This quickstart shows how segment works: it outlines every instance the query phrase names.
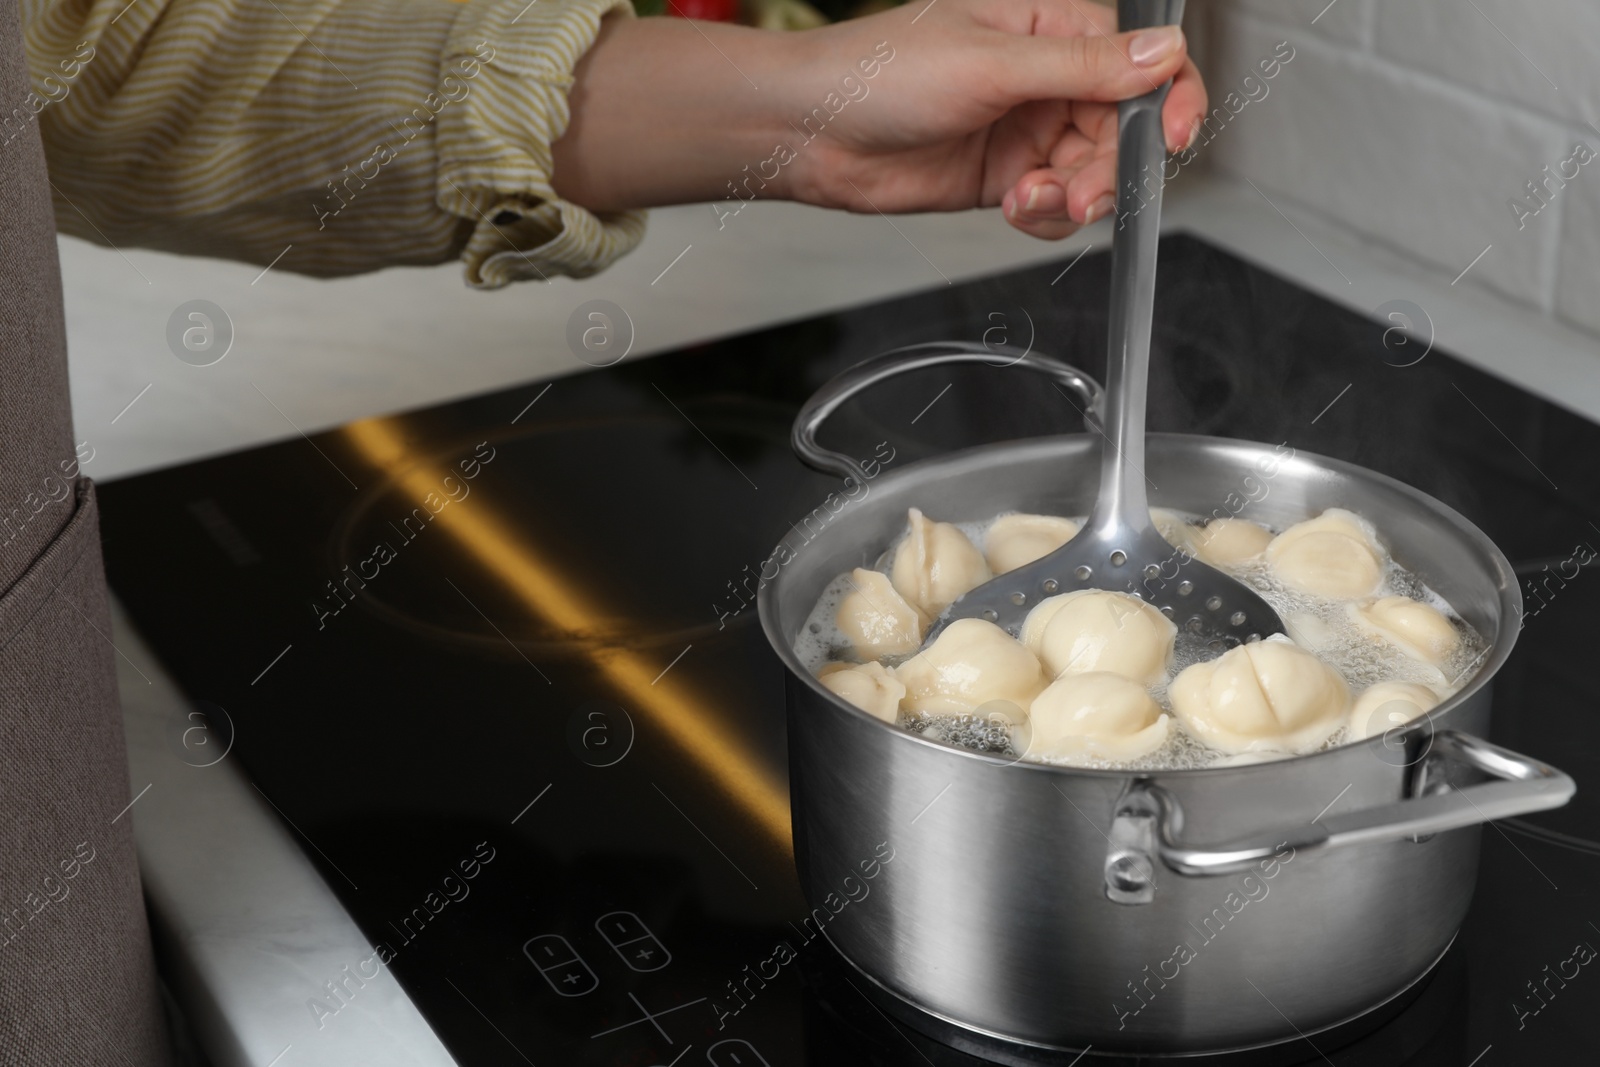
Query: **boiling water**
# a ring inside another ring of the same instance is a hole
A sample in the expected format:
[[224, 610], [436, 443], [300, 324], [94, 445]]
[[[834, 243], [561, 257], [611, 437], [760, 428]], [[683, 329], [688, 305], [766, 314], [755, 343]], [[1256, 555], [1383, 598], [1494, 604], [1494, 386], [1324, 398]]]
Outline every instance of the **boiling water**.
[[[1461, 640], [1441, 670], [1417, 660], [1392, 643], [1374, 638], [1351, 619], [1348, 601], [1319, 598], [1288, 589], [1275, 579], [1263, 559], [1252, 560], [1241, 566], [1220, 568], [1256, 590], [1282, 617], [1291, 638], [1340, 672], [1354, 694], [1371, 685], [1387, 681], [1416, 682], [1450, 693], [1467, 683], [1489, 649], [1484, 639], [1416, 576], [1385, 556], [1382, 584], [1373, 596], [1403, 595], [1427, 604], [1442, 612], [1456, 628]], [[958, 746], [1018, 758], [1027, 741], [1005, 724], [974, 715], [937, 715], [901, 712], [898, 724], [907, 731]], [[796, 655], [812, 674], [829, 661], [853, 659], [853, 647], [834, 622], [841, 599], [852, 590], [849, 574], [842, 574], [825, 588], [794, 644]], [[1166, 745], [1133, 761], [1116, 763], [1096, 760], [1089, 765], [1115, 769], [1146, 770], [1193, 769], [1212, 765], [1228, 757], [1196, 740], [1174, 716]], [[1169, 679], [1191, 664], [1216, 658], [1223, 650], [1215, 639], [1194, 634], [1179, 625]], [[990, 522], [954, 524], [981, 550]], [[1165, 712], [1172, 713], [1165, 680], [1149, 691]], [[1348, 730], [1341, 726], [1321, 748], [1333, 748], [1348, 741]], [[874, 569], [887, 573], [893, 554], [893, 546], [879, 558]], [[882, 659], [885, 666], [895, 666], [912, 656]], [[1028, 757], [1043, 762], [1058, 762], [1047, 758]]]

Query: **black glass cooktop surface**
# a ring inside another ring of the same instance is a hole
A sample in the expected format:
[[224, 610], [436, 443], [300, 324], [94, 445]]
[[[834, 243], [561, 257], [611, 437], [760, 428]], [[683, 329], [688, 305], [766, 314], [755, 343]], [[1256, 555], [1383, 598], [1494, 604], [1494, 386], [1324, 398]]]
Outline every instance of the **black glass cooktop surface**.
[[[885, 1017], [822, 939], [808, 939], [789, 846], [781, 667], [765, 646], [750, 599], [761, 560], [836, 483], [799, 466], [786, 442], [799, 403], [838, 370], [891, 346], [945, 339], [1033, 344], [1103, 377], [1108, 258], [1090, 256], [896, 300], [109, 483], [101, 487], [107, 564], [114, 591], [189, 697], [225, 709], [236, 730], [235, 756], [282, 813], [374, 947], [353, 969], [389, 966], [461, 1064], [771, 1067], [977, 1063]], [[1494, 740], [1561, 765], [1581, 786], [1570, 807], [1486, 829], [1476, 903], [1456, 944], [1407, 1010], [1366, 1038], [1295, 1042], [1286, 1060], [1348, 1065], [1573, 1063], [1593, 1060], [1600, 981], [1586, 961], [1600, 944], [1600, 691], [1593, 664], [1600, 581], [1586, 564], [1600, 543], [1600, 427], [1412, 340], [1189, 237], [1163, 242], [1151, 386], [1150, 427], [1286, 443], [1388, 472], [1444, 500], [1477, 522], [1520, 568], [1530, 609], [1513, 658], [1497, 680]], [[892, 455], [891, 467], [982, 441], [1082, 429], [1072, 405], [1001, 368], [977, 367], [912, 374], [847, 406], [830, 432], [833, 445], [858, 456]], [[307, 1027], [337, 1027], [346, 999], [308, 981]]]

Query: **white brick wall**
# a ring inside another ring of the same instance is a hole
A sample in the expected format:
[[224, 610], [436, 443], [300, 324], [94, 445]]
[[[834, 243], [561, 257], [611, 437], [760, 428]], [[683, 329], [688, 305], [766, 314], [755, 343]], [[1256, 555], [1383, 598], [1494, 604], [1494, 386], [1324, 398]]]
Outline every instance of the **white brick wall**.
[[1564, 320], [1600, 334], [1600, 261], [1600, 173], [1587, 173], [1591, 169], [1600, 168], [1600, 159], [1586, 169], [1580, 180], [1569, 185], [1562, 195], [1570, 197], [1563, 203], [1561, 250], [1557, 279], [1556, 311]]
[[1378, 9], [1373, 45], [1377, 54], [1399, 65], [1414, 66], [1492, 97], [1577, 124], [1596, 120], [1600, 113], [1600, 67], [1595, 62], [1595, 47], [1600, 41], [1600, 5], [1590, 0], [1435, 0], [1391, 0]]
[[[1207, 19], [1203, 62], [1215, 105], [1240, 83], [1281, 40], [1296, 50], [1263, 99], [1249, 101], [1202, 152], [1207, 164], [1228, 175], [1248, 179], [1264, 194], [1263, 211], [1276, 215], [1265, 199], [1306, 208], [1371, 241], [1397, 249], [1448, 283], [1488, 248], [1458, 285], [1490, 288], [1553, 318], [1600, 335], [1600, 155], [1564, 183], [1550, 178], [1542, 201], [1530, 199], [1525, 183], [1543, 181], [1581, 142], [1600, 154], [1600, 66], [1592, 58], [1600, 35], [1600, 4], [1592, 0], [1470, 0], [1334, 0], [1229, 0], [1196, 13]], [[1513, 197], [1528, 205], [1521, 218], [1509, 203]], [[1333, 270], [1359, 269], [1334, 262]]]
[[1374, 4], [1372, 0], [1336, 0], [1331, 4], [1326, 0], [1234, 0], [1233, 7], [1264, 17], [1273, 19], [1351, 44], [1364, 45], [1371, 42]]

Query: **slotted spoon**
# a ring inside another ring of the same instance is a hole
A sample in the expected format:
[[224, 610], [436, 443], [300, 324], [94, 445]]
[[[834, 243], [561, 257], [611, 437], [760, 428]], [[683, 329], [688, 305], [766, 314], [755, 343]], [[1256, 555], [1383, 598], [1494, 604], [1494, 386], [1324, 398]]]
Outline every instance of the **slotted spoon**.
[[[1277, 613], [1251, 588], [1171, 546], [1155, 528], [1149, 513], [1144, 474], [1146, 398], [1165, 145], [1161, 114], [1171, 81], [1148, 94], [1119, 104], [1117, 223], [1113, 241], [1106, 418], [1101, 451], [1101, 482], [1097, 500], [1082, 529], [1060, 549], [979, 586], [955, 601], [928, 633], [925, 645], [954, 620], [978, 616], [1017, 634], [1028, 612], [1044, 598], [1081, 589], [1103, 589], [1133, 594], [1158, 608], [1181, 628], [1228, 646], [1285, 631]], [[1119, 0], [1119, 24], [1124, 31], [1180, 21], [1184, 0]]]

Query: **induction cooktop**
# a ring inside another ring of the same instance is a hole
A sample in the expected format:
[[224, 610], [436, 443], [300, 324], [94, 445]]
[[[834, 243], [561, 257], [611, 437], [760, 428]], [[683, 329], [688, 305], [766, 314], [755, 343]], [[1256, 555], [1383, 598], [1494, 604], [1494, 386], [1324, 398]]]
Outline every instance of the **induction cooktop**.
[[[789, 454], [788, 425], [804, 398], [843, 367], [897, 345], [951, 339], [1043, 349], [1103, 378], [1109, 257], [1090, 255], [393, 416], [101, 485], [106, 560], [113, 590], [191, 700], [225, 709], [236, 730], [235, 753], [372, 943], [356, 971], [390, 968], [460, 1064], [772, 1067], [980, 1063], [887, 1016], [822, 937], [807, 937], [789, 842], [782, 673], [754, 620], [753, 575], [786, 530], [834, 487]], [[1199, 240], [1179, 235], [1162, 242], [1149, 427], [1278, 442], [1370, 466], [1422, 488], [1471, 517], [1516, 563], [1529, 607], [1513, 658], [1497, 679], [1493, 741], [1556, 762], [1581, 786], [1568, 808], [1487, 827], [1474, 909], [1451, 951], [1394, 1016], [1366, 1034], [1310, 1035], [1274, 1051], [1279, 1062], [1464, 1066], [1593, 1061], [1600, 976], [1589, 972], [1600, 929], [1600, 724], [1593, 656], [1600, 588], [1593, 566], [1600, 529], [1600, 427], [1432, 348], [1423, 312], [1403, 298], [1366, 316], [1335, 306]], [[1072, 405], [995, 366], [911, 374], [851, 403], [829, 429], [832, 447], [894, 465], [987, 441], [1083, 429]], [[347, 1002], [335, 990], [307, 987], [308, 1008], [331, 1028]]]

